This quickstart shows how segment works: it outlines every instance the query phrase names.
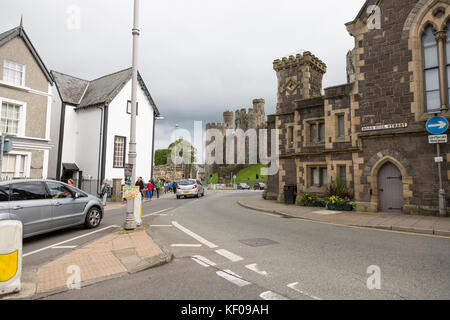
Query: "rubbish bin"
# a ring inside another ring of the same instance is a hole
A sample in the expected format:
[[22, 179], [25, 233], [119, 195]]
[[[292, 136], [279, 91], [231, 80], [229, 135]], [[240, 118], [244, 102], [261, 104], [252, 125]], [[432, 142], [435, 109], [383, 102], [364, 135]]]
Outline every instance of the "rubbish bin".
[[296, 201], [297, 187], [296, 185], [285, 185], [284, 188], [284, 200], [286, 204], [295, 204]]

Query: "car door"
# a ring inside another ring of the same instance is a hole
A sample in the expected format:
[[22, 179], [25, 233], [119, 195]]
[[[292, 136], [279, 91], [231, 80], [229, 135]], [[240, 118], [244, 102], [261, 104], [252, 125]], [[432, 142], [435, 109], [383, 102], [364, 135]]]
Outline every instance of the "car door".
[[5, 184], [7, 185], [0, 185], [0, 214], [7, 214], [8, 217], [9, 215], [9, 210], [10, 212], [9, 203], [9, 184]]
[[84, 211], [86, 204], [86, 198], [80, 197], [75, 199], [74, 191], [70, 189], [62, 183], [51, 181], [47, 181], [46, 183], [52, 204], [52, 210], [53, 228], [60, 228], [80, 224], [84, 221]]
[[44, 183], [39, 181], [27, 181], [25, 182], [12, 183], [10, 186], [10, 214], [17, 215], [23, 224], [23, 235], [28, 236], [48, 231], [52, 229], [52, 210], [51, 201], [48, 197]]

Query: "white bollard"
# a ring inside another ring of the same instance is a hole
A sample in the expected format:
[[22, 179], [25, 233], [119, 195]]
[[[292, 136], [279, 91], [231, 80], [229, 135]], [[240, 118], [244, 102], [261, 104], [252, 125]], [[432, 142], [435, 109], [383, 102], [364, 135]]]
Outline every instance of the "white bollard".
[[0, 295], [1, 295], [17, 292], [21, 291], [22, 256], [22, 239], [23, 227], [21, 221], [6, 220], [4, 221], [0, 221]]
[[140, 193], [141, 192], [138, 192], [134, 200], [134, 214], [136, 222], [137, 227], [138, 226], [142, 225], [142, 197]]

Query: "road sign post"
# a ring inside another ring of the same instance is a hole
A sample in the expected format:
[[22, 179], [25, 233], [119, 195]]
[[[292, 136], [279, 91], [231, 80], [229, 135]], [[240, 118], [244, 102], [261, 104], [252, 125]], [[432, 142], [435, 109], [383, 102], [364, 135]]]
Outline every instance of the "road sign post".
[[433, 135], [429, 137], [429, 144], [436, 144], [437, 154], [435, 161], [438, 165], [439, 187], [439, 212], [440, 216], [446, 216], [447, 212], [446, 207], [445, 191], [443, 188], [443, 182], [441, 168], [441, 161], [436, 161], [441, 159], [440, 143], [447, 143], [447, 135], [443, 135], [449, 129], [449, 123], [445, 117], [436, 116], [431, 118], [427, 121], [426, 126], [427, 131]]

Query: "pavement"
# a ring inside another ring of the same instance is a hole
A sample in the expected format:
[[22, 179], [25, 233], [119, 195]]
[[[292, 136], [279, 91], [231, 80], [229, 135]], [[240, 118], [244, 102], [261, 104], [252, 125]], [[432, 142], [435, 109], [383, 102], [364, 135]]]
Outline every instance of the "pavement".
[[287, 218], [295, 218], [347, 226], [374, 228], [378, 229], [425, 234], [450, 237], [450, 217], [425, 216], [384, 213], [350, 212], [330, 211], [325, 208], [309, 207], [304, 207], [293, 205], [288, 205], [270, 200], [264, 200], [261, 195], [245, 197], [237, 202], [245, 208], [269, 213], [283, 216]]
[[[70, 290], [73, 283], [78, 280], [81, 287], [128, 274], [132, 274], [170, 262], [174, 256], [168, 250], [154, 242], [147, 232], [148, 227], [145, 223], [133, 231], [127, 231], [121, 228], [116, 231], [70, 251], [66, 254], [58, 257], [52, 261], [30, 269], [24, 269], [22, 276], [22, 288], [21, 292], [0, 298], [7, 299], [19, 299], [32, 297], [39, 298]], [[106, 214], [115, 210], [125, 209], [127, 205], [120, 202], [108, 202], [104, 209]], [[149, 204], [164, 199], [173, 198], [173, 193], [161, 194], [160, 199], [144, 200], [144, 204]]]

